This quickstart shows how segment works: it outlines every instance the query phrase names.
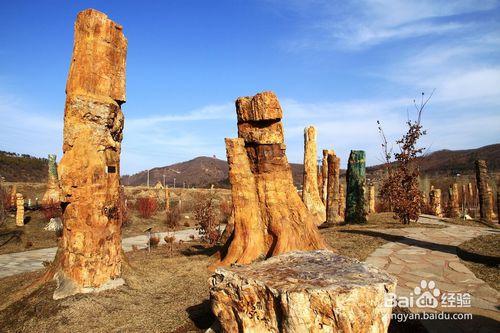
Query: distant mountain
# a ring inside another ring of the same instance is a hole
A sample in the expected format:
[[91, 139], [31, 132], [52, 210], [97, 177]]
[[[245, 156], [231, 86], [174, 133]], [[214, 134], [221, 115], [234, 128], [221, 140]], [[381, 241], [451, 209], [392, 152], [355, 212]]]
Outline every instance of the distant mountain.
[[[182, 187], [185, 181], [186, 186], [207, 187], [213, 184], [217, 187], [229, 187], [227, 162], [216, 158], [201, 156], [188, 161], [167, 166], [150, 169], [150, 185], [154, 186], [160, 180], [163, 184], [163, 175], [165, 175], [165, 181], [169, 186], [173, 186], [175, 177], [176, 187]], [[420, 158], [420, 167], [422, 172], [430, 176], [453, 175], [458, 173], [469, 174], [474, 172], [474, 161], [478, 159], [485, 159], [488, 164], [489, 171], [493, 173], [500, 173], [500, 144], [494, 144], [475, 149], [463, 150], [440, 150]], [[4, 177], [6, 181], [33, 182], [45, 182], [47, 177], [47, 159], [0, 151], [0, 176]], [[132, 186], [147, 185], [147, 171], [142, 171], [133, 175], [122, 175], [122, 184]], [[302, 183], [303, 164], [290, 163], [295, 184], [298, 188]], [[368, 177], [374, 177], [374, 173], [382, 171], [383, 165], [375, 165], [367, 168]]]
[[[474, 173], [474, 162], [478, 159], [482, 159], [487, 160], [488, 170], [493, 173], [500, 172], [500, 144], [494, 144], [474, 149], [462, 150], [439, 150], [419, 158], [420, 172], [429, 176], [447, 175], [466, 174]], [[374, 172], [383, 169], [383, 164], [366, 168], [368, 173]]]
[[4, 177], [5, 181], [16, 182], [42, 182], [46, 181], [48, 172], [48, 160], [44, 158], [39, 158], [24, 154], [18, 154], [4, 151], [0, 151], [0, 177]]

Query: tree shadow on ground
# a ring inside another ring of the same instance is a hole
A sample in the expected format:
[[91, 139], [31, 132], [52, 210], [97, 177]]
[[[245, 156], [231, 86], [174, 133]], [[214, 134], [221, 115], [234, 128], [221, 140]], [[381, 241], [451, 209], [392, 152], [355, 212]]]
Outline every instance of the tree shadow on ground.
[[378, 237], [388, 241], [413, 246], [424, 248], [429, 250], [442, 252], [457, 255], [467, 261], [489, 265], [498, 265], [500, 262], [500, 257], [488, 256], [475, 253], [460, 249], [456, 246], [452, 245], [441, 244], [420, 240], [418, 240], [404, 236], [396, 236], [378, 231], [368, 230], [342, 230], [341, 232], [360, 234], [374, 237]]
[[206, 247], [202, 245], [193, 245], [186, 249], [181, 250], [180, 252], [185, 256], [189, 256], [204, 255], [209, 257], [220, 251], [221, 247], [219, 246]]
[[204, 330], [209, 328], [215, 321], [215, 317], [212, 313], [209, 300], [205, 299], [202, 303], [189, 307], [186, 310], [190, 319], [195, 326], [200, 329]]

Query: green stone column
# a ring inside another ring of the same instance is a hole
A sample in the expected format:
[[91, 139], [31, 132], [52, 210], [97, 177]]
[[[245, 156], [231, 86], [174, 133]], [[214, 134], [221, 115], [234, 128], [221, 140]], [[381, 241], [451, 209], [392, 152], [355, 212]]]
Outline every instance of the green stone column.
[[365, 223], [366, 219], [365, 190], [366, 173], [365, 160], [365, 152], [360, 150], [352, 150], [349, 157], [346, 177], [347, 185], [345, 220], [346, 223]]

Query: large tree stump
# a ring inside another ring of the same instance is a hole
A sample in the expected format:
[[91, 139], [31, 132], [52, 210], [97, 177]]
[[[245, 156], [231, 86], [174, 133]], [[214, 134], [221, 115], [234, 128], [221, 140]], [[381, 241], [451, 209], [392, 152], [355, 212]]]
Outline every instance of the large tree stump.
[[66, 89], [67, 94], [64, 119], [64, 133], [63, 156], [59, 166], [59, 170], [62, 193], [63, 221], [63, 233], [57, 258], [59, 268], [56, 277], [58, 287], [54, 294], [54, 298], [61, 298], [72, 294], [106, 289], [124, 283], [120, 278], [122, 264], [120, 202], [120, 155], [124, 118], [120, 107], [125, 101], [125, 64], [127, 45], [121, 26], [112, 21], [104, 14], [90, 8], [79, 13], [75, 25], [75, 37], [73, 53]]
[[22, 194], [20, 193], [16, 193], [16, 226], [24, 226], [24, 198]]
[[460, 216], [460, 215], [459, 192], [457, 183], [453, 183], [449, 188], [448, 190], [449, 200], [449, 217], [456, 218]]
[[61, 191], [59, 183], [58, 175], [57, 170], [56, 155], [52, 154], [48, 154], [48, 173], [47, 188], [42, 199], [42, 205], [45, 206], [55, 205], [59, 205], [61, 201], [60, 194], [61, 196]]
[[429, 203], [431, 210], [432, 214], [436, 216], [441, 217], [443, 216], [442, 210], [442, 206], [441, 201], [442, 201], [441, 194], [441, 189], [437, 189], [431, 188], [429, 195]]
[[314, 126], [309, 126], [304, 129], [304, 165], [303, 178], [302, 199], [308, 209], [317, 219], [316, 225], [319, 225], [325, 222], [326, 214], [325, 207], [319, 193], [317, 177], [318, 170], [317, 155], [317, 147], [316, 130]]
[[321, 167], [321, 189], [320, 193], [322, 196], [322, 200], [326, 207], [327, 203], [327, 195], [328, 175], [328, 156], [330, 152], [333, 153], [333, 150], [322, 149], [322, 153], [323, 155]]
[[489, 197], [488, 184], [489, 179], [488, 174], [486, 160], [475, 160], [476, 177], [477, 187], [479, 200], [480, 212], [480, 217], [482, 221], [488, 222], [492, 222], [492, 215], [491, 213], [492, 209], [491, 202]]
[[372, 214], [376, 212], [376, 204], [375, 200], [376, 196], [375, 187], [373, 184], [369, 184], [368, 187], [367, 196], [368, 194], [368, 214]]
[[386, 273], [376, 268], [353, 259], [338, 255], [326, 250], [308, 252], [296, 251], [246, 266], [235, 266], [228, 268], [219, 268], [212, 277], [210, 294], [212, 310], [219, 322], [223, 332], [359, 332], [387, 332], [392, 309], [383, 305], [387, 293], [394, 293], [397, 281]]
[[366, 222], [365, 187], [366, 178], [365, 157], [365, 152], [360, 150], [352, 150], [349, 157], [348, 163], [348, 167], [346, 175], [347, 183], [346, 205], [345, 214], [345, 222], [350, 223], [362, 223]]
[[234, 231], [221, 254], [221, 260], [213, 265], [228, 265], [233, 263], [248, 264], [259, 258], [264, 258], [295, 250], [306, 250], [323, 249], [327, 247], [319, 233], [316, 226], [317, 219], [310, 213], [299, 196], [293, 183], [291, 170], [286, 158], [282, 122], [282, 111], [277, 97], [271, 92], [264, 92], [252, 97], [241, 97], [236, 102], [239, 139], [226, 139], [226, 144], [234, 219]]

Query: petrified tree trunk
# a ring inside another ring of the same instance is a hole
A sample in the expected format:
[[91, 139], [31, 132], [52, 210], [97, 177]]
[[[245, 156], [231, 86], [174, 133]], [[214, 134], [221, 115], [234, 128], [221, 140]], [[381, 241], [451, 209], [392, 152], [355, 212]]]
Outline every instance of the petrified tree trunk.
[[440, 217], [442, 217], [442, 213], [441, 196], [441, 189], [437, 189], [431, 188], [431, 190], [429, 194], [430, 199], [429, 202], [431, 210], [433, 215]]
[[54, 294], [55, 299], [81, 292], [89, 292], [106, 289], [124, 283], [120, 278], [122, 262], [120, 204], [120, 155], [124, 118], [120, 107], [125, 101], [125, 65], [127, 41], [123, 34], [121, 26], [108, 19], [106, 15], [90, 8], [79, 13], [75, 25], [75, 40], [72, 59], [66, 89], [67, 94], [64, 121], [64, 139], [63, 150], [64, 154], [59, 166], [62, 193], [63, 219], [63, 234], [57, 258], [60, 262], [60, 268], [56, 276], [58, 287]]
[[368, 185], [368, 214], [372, 214], [376, 212], [375, 205], [375, 187], [373, 184], [369, 184], [371, 185]]
[[210, 297], [212, 310], [219, 322], [223, 332], [308, 332], [312, 333], [331, 332], [381, 333], [387, 332], [392, 310], [391, 306], [385, 306], [385, 299], [395, 292], [396, 280], [386, 273], [356, 260], [334, 254], [330, 251], [323, 250], [310, 252], [296, 251], [246, 266], [236, 266], [218, 269], [211, 279]]
[[339, 211], [339, 190], [340, 160], [334, 153], [333, 151], [329, 151], [327, 159], [328, 163], [328, 168], [327, 201], [327, 207], [326, 211], [327, 219], [327, 223], [336, 223], [341, 221], [338, 213]]
[[317, 218], [316, 224], [319, 225], [325, 222], [325, 206], [323, 203], [319, 194], [317, 179], [318, 164], [316, 158], [317, 154], [316, 131], [315, 126], [309, 126], [304, 129], [304, 165], [303, 180], [302, 199], [309, 211]]
[[328, 189], [327, 191], [328, 179], [328, 157], [329, 153], [333, 153], [333, 151], [324, 149], [322, 152], [323, 154], [321, 169], [322, 179], [321, 188], [322, 200], [325, 205], [327, 204], [327, 195]]
[[16, 193], [16, 226], [24, 226], [24, 198], [22, 194], [20, 193]]
[[366, 172], [365, 163], [365, 152], [360, 150], [352, 150], [349, 157], [348, 163], [348, 167], [346, 176], [347, 180], [347, 190], [346, 201], [345, 220], [348, 223], [362, 223], [366, 222], [365, 191]]
[[492, 220], [496, 219], [496, 215], [494, 211], [494, 197], [493, 192], [491, 188], [488, 183], [487, 187], [488, 193], [488, 198], [490, 202], [491, 212], [491, 216]]
[[339, 218], [342, 220], [344, 220], [345, 216], [346, 200], [345, 195], [345, 189], [343, 184], [342, 184], [339, 179]]
[[491, 213], [492, 209], [490, 200], [488, 192], [488, 181], [489, 179], [487, 169], [487, 165], [485, 160], [476, 160], [475, 163], [476, 175], [476, 179], [479, 199], [480, 213], [480, 219], [487, 222], [491, 222], [492, 218]]
[[449, 188], [449, 209], [450, 217], [455, 218], [460, 216], [460, 209], [459, 200], [458, 185], [457, 183], [453, 183]]
[[165, 189], [165, 211], [168, 212], [170, 211], [170, 190], [168, 186], [166, 184]]
[[222, 260], [215, 263], [214, 266], [236, 263], [247, 264], [257, 259], [269, 257], [294, 250], [310, 250], [327, 248], [316, 227], [316, 219], [305, 206], [294, 187], [290, 168], [286, 158], [282, 122], [282, 110], [277, 98], [272, 92], [262, 92], [253, 97], [241, 97], [235, 102], [238, 119], [238, 139], [226, 139], [226, 144], [234, 218], [234, 232], [221, 254]]
[[48, 175], [47, 188], [45, 193], [42, 199], [42, 205], [46, 206], [55, 205], [53, 204], [59, 205], [61, 200], [60, 195], [61, 192], [58, 177], [56, 159], [56, 155], [52, 154], [48, 154]]

